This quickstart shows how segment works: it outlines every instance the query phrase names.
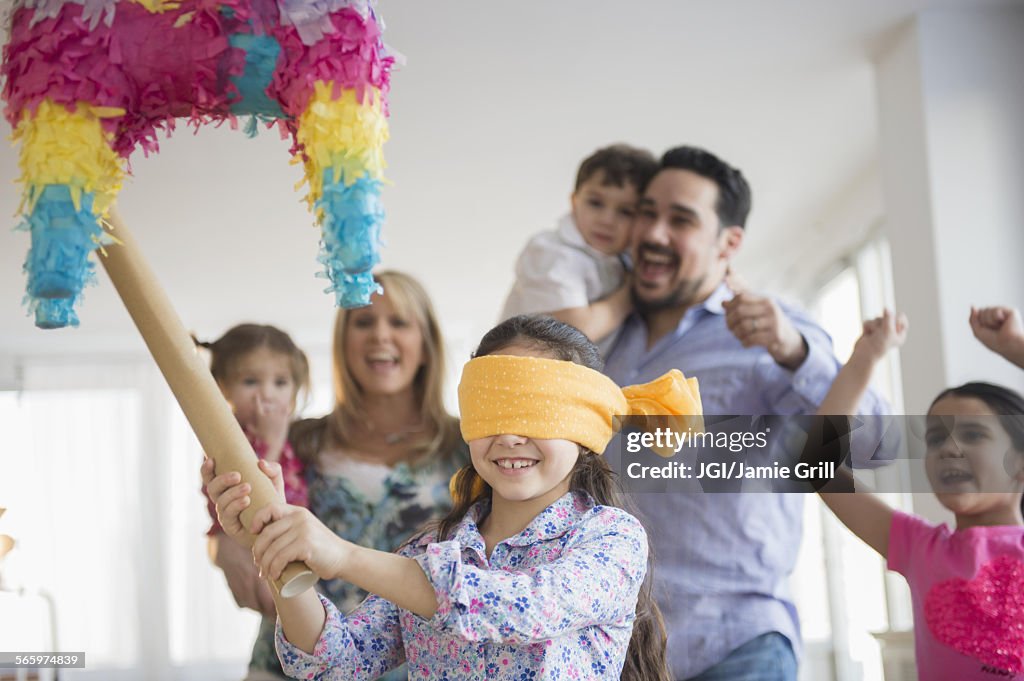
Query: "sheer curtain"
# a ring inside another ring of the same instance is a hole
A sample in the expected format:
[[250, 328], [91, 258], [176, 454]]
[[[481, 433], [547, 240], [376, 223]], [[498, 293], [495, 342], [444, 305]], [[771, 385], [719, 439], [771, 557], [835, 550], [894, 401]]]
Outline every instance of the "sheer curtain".
[[[0, 393], [0, 423], [8, 441], [0, 453], [0, 506], [9, 508], [0, 528], [19, 542], [2, 566], [5, 587], [20, 590], [27, 603], [39, 592], [53, 597], [59, 648], [86, 652], [87, 670], [62, 674], [68, 678], [125, 679], [241, 679], [259, 618], [236, 607], [220, 573], [208, 562], [204, 532], [208, 523], [197, 472], [202, 453], [162, 378], [147, 357], [134, 361], [31, 361], [23, 364], [24, 388], [16, 393]], [[21, 614], [0, 609], [0, 640], [12, 640], [3, 634], [22, 628]], [[49, 649], [49, 642], [40, 639], [37, 649]]]

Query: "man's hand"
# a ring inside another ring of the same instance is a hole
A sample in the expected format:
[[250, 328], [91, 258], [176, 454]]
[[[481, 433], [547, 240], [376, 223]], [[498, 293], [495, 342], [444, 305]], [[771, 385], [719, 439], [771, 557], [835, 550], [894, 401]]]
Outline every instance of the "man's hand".
[[734, 292], [734, 298], [723, 303], [727, 327], [745, 348], [763, 346], [778, 364], [790, 370], [796, 370], [807, 357], [808, 349], [805, 340], [776, 302], [771, 298], [750, 293], [736, 276], [730, 273], [725, 281]]

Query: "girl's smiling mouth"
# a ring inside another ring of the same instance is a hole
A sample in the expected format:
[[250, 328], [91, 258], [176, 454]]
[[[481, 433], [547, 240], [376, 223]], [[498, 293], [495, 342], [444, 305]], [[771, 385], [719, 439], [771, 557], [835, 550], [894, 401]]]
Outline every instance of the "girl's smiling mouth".
[[537, 465], [539, 460], [521, 457], [504, 457], [494, 460], [493, 462], [503, 474], [509, 475], [513, 475], [517, 474], [521, 471], [525, 471]]

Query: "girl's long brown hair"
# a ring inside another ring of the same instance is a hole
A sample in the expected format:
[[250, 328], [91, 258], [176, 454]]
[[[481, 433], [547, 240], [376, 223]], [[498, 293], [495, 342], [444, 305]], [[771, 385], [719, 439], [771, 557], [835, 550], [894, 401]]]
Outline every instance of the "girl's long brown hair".
[[[513, 345], [533, 347], [550, 354], [553, 358], [573, 362], [597, 370], [603, 369], [603, 362], [596, 347], [576, 328], [547, 317], [532, 315], [521, 315], [503, 322], [486, 334], [475, 352], [474, 357], [489, 355]], [[633, 630], [621, 676], [624, 681], [671, 681], [666, 658], [666, 633], [662, 616], [652, 594], [653, 551], [648, 556], [648, 569], [639, 593]], [[570, 475], [570, 490], [587, 492], [597, 504], [621, 508], [635, 515], [639, 515], [621, 492], [617, 476], [610, 468], [604, 458], [580, 445], [580, 455]], [[445, 541], [477, 500], [490, 498], [491, 490], [485, 483], [481, 486], [475, 469], [470, 465], [459, 470], [453, 482], [455, 507], [437, 526], [438, 541]]]

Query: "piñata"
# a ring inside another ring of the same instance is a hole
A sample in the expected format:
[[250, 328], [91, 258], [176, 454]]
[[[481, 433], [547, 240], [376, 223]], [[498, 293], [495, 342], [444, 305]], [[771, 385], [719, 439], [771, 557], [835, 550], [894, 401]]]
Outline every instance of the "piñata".
[[383, 216], [379, 195], [384, 165], [382, 147], [387, 138], [387, 95], [393, 58], [381, 41], [381, 24], [369, 0], [16, 0], [11, 14], [11, 37], [3, 52], [5, 115], [20, 146], [23, 227], [31, 232], [31, 247], [26, 262], [28, 307], [40, 328], [53, 328], [79, 324], [76, 309], [84, 285], [95, 276], [90, 252], [112, 239], [103, 219], [121, 188], [130, 154], [140, 148], [147, 154], [158, 150], [157, 131], [172, 131], [178, 118], [195, 125], [249, 117], [245, 128], [253, 135], [259, 122], [275, 125], [292, 140], [293, 162], [303, 163], [308, 203], [322, 229], [321, 262], [338, 306], [365, 306], [377, 288], [370, 270], [379, 260], [379, 239]]

